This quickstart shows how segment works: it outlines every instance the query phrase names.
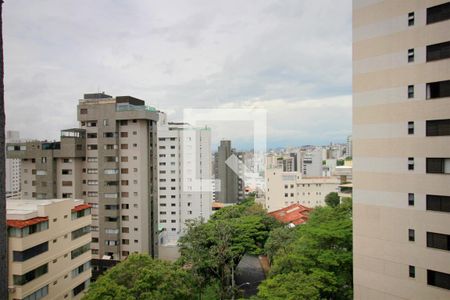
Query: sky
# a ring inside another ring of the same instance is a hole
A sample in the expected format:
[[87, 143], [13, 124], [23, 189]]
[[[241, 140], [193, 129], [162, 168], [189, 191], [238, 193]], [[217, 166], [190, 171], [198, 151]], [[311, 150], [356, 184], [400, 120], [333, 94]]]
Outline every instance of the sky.
[[[149, 0], [15, 0], [5, 1], [3, 13], [4, 23], [5, 87], [7, 130], [19, 130], [23, 138], [58, 140], [60, 129], [78, 127], [76, 119], [76, 105], [84, 93], [103, 92], [114, 96], [129, 95], [145, 100], [148, 104], [166, 112], [171, 121], [183, 120], [183, 109], [265, 109], [267, 113], [267, 142], [269, 148], [310, 144], [321, 145], [333, 142], [344, 142], [351, 131], [351, 0], [254, 0], [250, 1], [182, 0], [155, 1]], [[253, 130], [251, 123], [238, 128], [220, 122], [212, 125], [213, 143], [222, 138], [232, 139], [237, 148], [248, 148]]]

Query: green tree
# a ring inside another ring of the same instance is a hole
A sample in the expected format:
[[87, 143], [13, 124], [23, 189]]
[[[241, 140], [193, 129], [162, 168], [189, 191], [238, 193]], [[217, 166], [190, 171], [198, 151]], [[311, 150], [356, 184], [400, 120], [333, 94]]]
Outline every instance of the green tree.
[[340, 203], [340, 199], [337, 192], [331, 192], [325, 196], [325, 202], [328, 206], [332, 207], [336, 207]]
[[[297, 299], [351, 299], [353, 295], [352, 290], [352, 223], [351, 214], [352, 210], [351, 199], [346, 199], [341, 204], [334, 207], [317, 207], [310, 215], [308, 222], [294, 229], [295, 236], [292, 242], [277, 252], [274, 256], [269, 279], [261, 284], [258, 295], [262, 299], [274, 299], [289, 298], [285, 291], [293, 290], [298, 291], [305, 290], [308, 294], [302, 298], [302, 293]], [[298, 280], [295, 286], [286, 278], [300, 276], [303, 280]]]
[[296, 227], [292, 228], [285, 226], [282, 227], [274, 228], [270, 233], [268, 238], [265, 244], [265, 251], [270, 261], [274, 258], [275, 254], [279, 255], [283, 255], [287, 254], [289, 246], [294, 240], [296, 236], [296, 231], [295, 233]]
[[195, 291], [191, 275], [186, 271], [171, 263], [153, 259], [147, 255], [141, 254], [132, 254], [124, 261], [109, 270], [95, 282], [90, 286], [83, 300], [93, 300], [97, 299], [108, 300], [159, 299], [191, 299], [195, 297]]
[[244, 254], [263, 254], [264, 246], [271, 230], [281, 225], [260, 206], [252, 201], [245, 201], [240, 204], [223, 208], [215, 213], [208, 222], [192, 221], [187, 224], [187, 230], [184, 236], [179, 239], [180, 255], [179, 263], [184, 266], [189, 266], [193, 276], [201, 290], [216, 282], [219, 284], [220, 298], [224, 299], [231, 296], [235, 269]]

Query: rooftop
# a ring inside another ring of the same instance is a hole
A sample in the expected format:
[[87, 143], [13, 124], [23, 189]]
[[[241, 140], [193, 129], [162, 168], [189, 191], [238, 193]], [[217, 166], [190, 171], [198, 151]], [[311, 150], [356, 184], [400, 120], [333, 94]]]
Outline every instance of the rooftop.
[[286, 224], [292, 224], [293, 226], [305, 223], [309, 217], [309, 213], [313, 209], [297, 204], [292, 204], [290, 206], [268, 213], [279, 221]]

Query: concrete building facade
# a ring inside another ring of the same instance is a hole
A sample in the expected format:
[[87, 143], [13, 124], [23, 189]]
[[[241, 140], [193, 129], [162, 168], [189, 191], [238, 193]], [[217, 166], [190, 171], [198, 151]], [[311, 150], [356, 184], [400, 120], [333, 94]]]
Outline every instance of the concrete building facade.
[[[210, 152], [211, 146], [211, 132], [209, 128], [197, 128], [184, 123], [172, 123], [167, 121], [167, 116], [161, 112], [158, 124], [157, 158], [158, 164], [158, 212], [159, 240], [160, 246], [172, 246], [177, 244], [178, 239], [183, 233], [186, 228], [185, 224], [188, 220], [199, 219], [208, 220], [211, 214], [213, 197], [212, 186], [199, 181], [206, 181], [213, 182], [211, 173], [212, 165]], [[160, 257], [164, 257], [164, 253], [160, 253]], [[160, 247], [160, 252], [165, 250]]]
[[243, 179], [244, 177], [244, 171], [245, 163], [240, 164], [236, 164], [236, 170], [232, 170], [225, 162], [234, 154], [238, 159], [243, 159], [243, 154], [235, 151], [231, 146], [231, 141], [227, 140], [222, 140], [215, 155], [214, 168], [215, 177], [220, 181], [220, 185], [217, 186], [217, 190], [215, 193], [215, 201], [223, 203], [236, 203], [244, 200], [245, 196], [244, 192], [245, 188]]
[[354, 295], [356, 299], [450, 299], [450, 2], [439, 0], [404, 1], [353, 0], [353, 145]]
[[156, 142], [158, 113], [154, 108], [146, 106], [144, 101], [128, 96], [114, 97], [102, 93], [98, 94], [87, 94], [80, 100], [77, 110], [81, 128], [62, 130], [60, 142], [34, 141], [8, 144], [7, 157], [21, 159], [22, 189], [22, 198], [27, 199], [82, 198], [92, 206], [92, 251], [94, 276], [135, 252], [144, 253], [157, 257], [157, 187]]
[[[7, 198], [11, 198], [20, 197], [21, 185], [21, 177], [20, 166], [21, 162], [20, 159], [6, 159], [5, 164], [5, 176], [6, 174], [5, 182], [6, 184], [5, 189]], [[6, 131], [6, 143], [15, 141], [19, 141], [20, 137], [20, 133], [17, 131]]]
[[301, 172], [283, 172], [281, 168], [276, 169], [267, 169], [266, 174], [266, 185], [265, 206], [268, 211], [273, 211], [287, 207], [292, 204], [300, 204], [308, 207], [325, 206], [325, 196], [331, 192], [338, 192], [338, 188], [340, 183], [340, 179], [336, 177], [313, 177], [303, 178]]
[[9, 272], [9, 299], [21, 299], [25, 300], [40, 299], [81, 299], [90, 282], [91, 274], [91, 256], [90, 245], [91, 239], [90, 226], [91, 222], [90, 207], [81, 200], [65, 199], [43, 200], [16, 200], [8, 199], [7, 204], [7, 209]]

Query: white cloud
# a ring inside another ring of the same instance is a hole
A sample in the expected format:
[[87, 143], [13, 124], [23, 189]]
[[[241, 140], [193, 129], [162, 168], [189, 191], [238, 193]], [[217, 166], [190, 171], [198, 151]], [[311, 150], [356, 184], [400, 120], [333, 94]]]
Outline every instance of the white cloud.
[[[56, 138], [60, 129], [76, 125], [75, 106], [83, 93], [101, 91], [114, 95], [128, 94], [145, 99], [151, 105], [170, 110], [171, 115], [181, 117], [182, 108], [215, 108], [224, 106], [259, 105], [270, 107], [269, 122], [270, 133], [274, 134], [273, 143], [288, 144], [286, 135], [291, 136], [291, 144], [323, 142], [327, 139], [342, 140], [350, 133], [350, 107], [340, 107], [339, 103], [351, 93], [351, 1], [314, 0], [222, 1], [198, 0], [189, 1], [105, 0], [92, 1], [88, 0], [41, 0], [37, 1], [16, 0], [4, 2], [5, 73], [7, 128], [21, 130], [23, 137]], [[280, 106], [289, 107], [285, 113], [278, 113]]]

